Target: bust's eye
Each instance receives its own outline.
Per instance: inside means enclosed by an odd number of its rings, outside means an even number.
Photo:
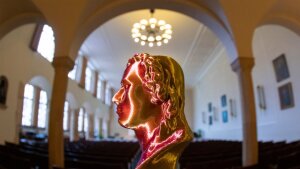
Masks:
[[[123,86],[125,88],[123,89],[128,89],[130,86],[131,85],[127,84]]]

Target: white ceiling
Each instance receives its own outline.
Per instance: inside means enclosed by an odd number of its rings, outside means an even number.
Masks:
[[[135,43],[131,37],[131,33],[132,25],[142,19],[149,19],[150,15],[149,10],[142,10],[126,13],[110,20],[95,30],[86,40],[81,48],[81,52],[88,57],[95,69],[99,70],[101,77],[107,81],[109,85],[115,89],[119,89],[121,79],[128,59],[136,53],[148,53],[152,55],[165,55],[173,57],[182,67],[185,75],[185,83],[187,88],[193,87],[201,75],[204,71],[211,60],[215,57],[215,53],[222,48],[219,41],[213,33],[205,26],[199,22],[185,15],[175,12],[167,10],[157,10],[156,8],[154,15],[155,18],[164,20],[168,23],[172,25],[173,32],[172,37],[168,44],[157,47],[142,46],[138,43]]]

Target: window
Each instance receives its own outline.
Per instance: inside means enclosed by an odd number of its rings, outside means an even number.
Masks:
[[[106,91],[105,98],[105,104],[106,104],[110,106],[112,101],[111,102],[112,98],[111,88],[107,87],[105,93]]]
[[[69,103],[66,101],[65,100],[64,106],[63,121],[63,128],[64,130],[68,130],[69,129],[68,125],[69,115]]]
[[[101,95],[102,85],[102,81],[100,80],[100,76],[98,79],[97,86],[97,98],[100,99],[101,99]]]
[[[81,107],[79,112],[78,119],[78,131],[81,132],[83,131],[83,123],[84,113],[84,109],[82,108]]]
[[[46,123],[47,109],[47,104],[48,100],[47,99],[47,95],[45,91],[43,90],[41,90],[40,93],[39,105],[38,110],[38,124],[37,124],[39,128],[44,128],[46,127]]]
[[[92,71],[90,67],[87,67],[85,73],[85,88],[87,91],[91,91],[92,76]]]
[[[73,70],[68,73],[68,77],[73,80],[77,79],[76,78],[77,67],[78,63],[78,59],[76,59],[74,65],[73,69],[71,69]]]
[[[27,126],[31,126],[33,121],[33,113],[34,95],[34,87],[32,85],[28,84],[25,85],[24,95],[23,104],[22,121],[22,125]]]
[[[88,132],[88,124],[89,126],[88,121],[88,115],[89,114],[85,113],[84,118],[84,131],[87,132]]]
[[[40,54],[50,62],[52,62],[54,55],[55,46],[54,39],[54,35],[53,31],[51,27],[47,25],[44,25],[41,33],[38,45],[37,50]]]

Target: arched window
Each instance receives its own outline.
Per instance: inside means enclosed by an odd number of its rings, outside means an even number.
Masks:
[[[81,107],[79,112],[78,119],[78,131],[81,132],[83,131],[83,127],[84,113],[84,109],[82,108]]]
[[[87,91],[91,91],[92,77],[93,72],[91,68],[89,66],[86,68],[85,75],[85,88]]]
[[[78,56],[77,59],[75,61],[73,69],[68,73],[68,77],[73,80],[76,80],[76,76],[78,64]]]
[[[55,47],[55,40],[53,31],[51,27],[47,25],[37,25],[31,44],[31,49],[38,52],[45,58],[50,62],[54,61],[53,60]]]
[[[8,86],[8,81],[6,77],[4,76],[0,76],[0,105],[5,105],[6,103],[7,94]]]
[[[63,128],[64,130],[68,130],[69,129],[68,125],[69,127],[69,122],[68,124],[69,118],[69,102],[65,101],[64,107],[63,120]]]
[[[25,126],[31,126],[33,122],[33,114],[34,96],[34,87],[32,85],[28,84],[25,85],[24,95],[23,104],[22,121],[22,125]]]
[[[85,112],[84,119],[84,132],[87,133],[88,131],[89,120],[88,117],[89,116],[88,113]]]
[[[97,98],[100,99],[101,99],[101,94],[102,86],[102,82],[100,78],[101,77],[98,77],[97,88]]]
[[[41,90],[40,93],[39,101],[38,114],[38,122],[37,124],[39,128],[45,128],[46,126],[47,109],[47,103],[48,101],[46,92],[43,90]]]

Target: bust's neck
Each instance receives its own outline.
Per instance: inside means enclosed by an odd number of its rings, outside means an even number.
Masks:
[[[161,134],[160,128],[157,128],[150,132],[146,132],[147,130],[146,129],[142,130],[135,130],[136,134],[137,137],[140,143],[142,150],[141,158],[137,167],[137,169],[163,168],[172,169],[176,169],[176,164],[179,156],[185,147],[185,145],[179,145],[183,143],[182,140],[184,132],[183,129],[180,129],[175,131],[171,133],[166,137],[166,136],[162,137]],[[166,138],[164,139],[162,141],[162,138]],[[172,158],[172,160],[169,159]],[[189,142],[185,143],[186,144]]]

